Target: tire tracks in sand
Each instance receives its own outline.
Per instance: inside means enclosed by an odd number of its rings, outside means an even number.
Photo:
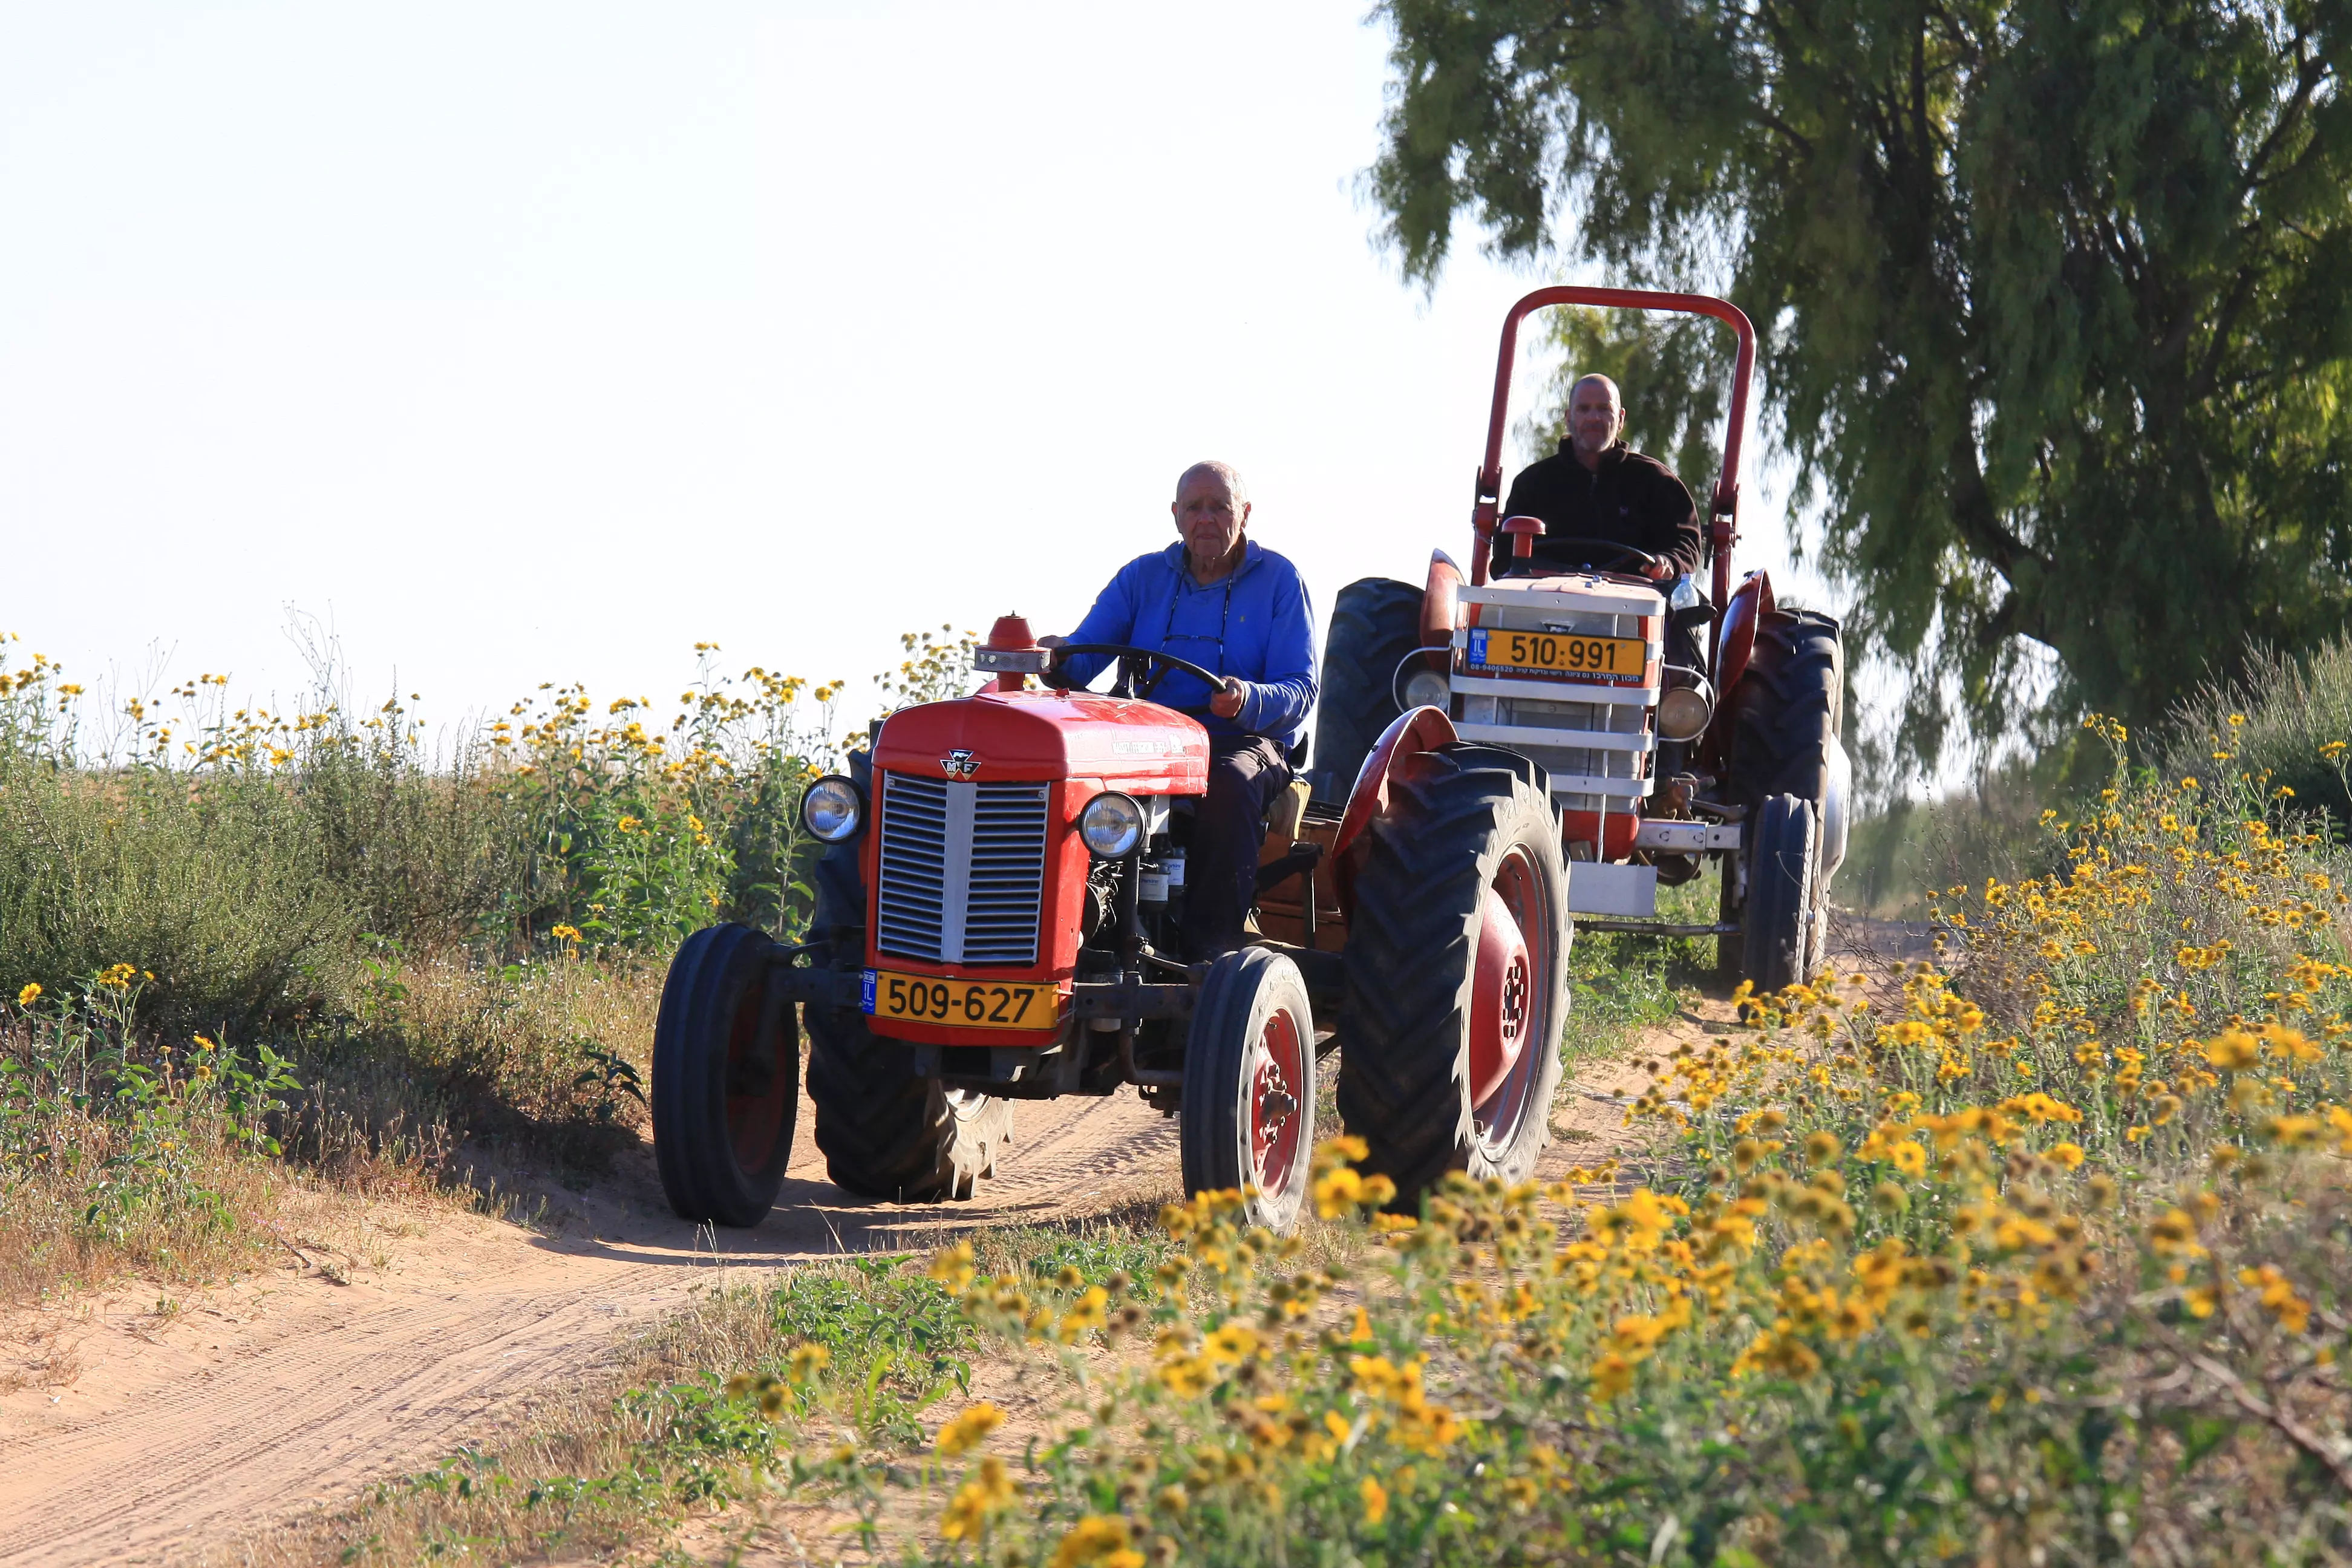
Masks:
[[[249,1532],[321,1504],[341,1503],[370,1482],[427,1466],[532,1391],[589,1374],[609,1352],[621,1328],[674,1309],[719,1268],[765,1270],[845,1253],[921,1246],[978,1226],[1064,1221],[1175,1194],[1179,1184],[1176,1126],[1130,1095],[1017,1104],[1013,1143],[971,1202],[906,1206],[852,1201],[825,1181],[803,1097],[793,1157],[775,1211],[751,1232],[701,1232],[669,1215],[643,1148],[614,1179],[580,1197],[556,1191],[536,1230],[469,1215],[432,1214],[420,1239],[395,1244],[386,1267],[343,1277],[289,1267],[206,1292],[165,1313],[153,1310],[154,1288],[131,1288],[0,1322],[0,1340],[50,1343],[82,1369],[67,1386],[23,1388],[0,1396],[0,1565],[158,1562]]]

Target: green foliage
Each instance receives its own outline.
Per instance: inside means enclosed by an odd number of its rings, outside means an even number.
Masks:
[[[1385,0],[1397,84],[1371,187],[1409,274],[1433,278],[1465,208],[1507,257],[1561,251],[1632,283],[1717,280],[1759,324],[1766,406],[1823,507],[1820,560],[1853,595],[1848,636],[1912,678],[1896,742],[1911,760],[1936,759],[1956,716],[1988,735],[2094,705],[2146,724],[2214,668],[2234,669],[2247,637],[2302,648],[2343,626],[2352,600],[2352,409],[2343,397],[2352,373],[2352,110],[2341,85],[2352,14],[2332,0],[2188,1],[1809,8],[1779,0],[1661,7],[1608,0]],[[1670,331],[1568,331],[1598,365],[1623,364],[1636,416],[1682,434],[1709,408],[1694,378],[1721,372]]]
[[[1657,939],[1629,933],[1580,931],[1574,932],[1569,952],[1570,1005],[1561,1047],[1568,1061],[1610,1054],[1629,1046],[1643,1031],[1669,1022],[1683,1004],[1685,990],[1713,977],[1713,939]],[[1670,923],[1704,923],[1716,920],[1720,883],[1712,873],[1680,886],[1658,889],[1658,918]]]
[[[1313,1200],[1339,1233],[1279,1238],[1243,1225],[1239,1193],[1202,1193],[1162,1215],[1173,1249],[1145,1287],[984,1274],[968,1246],[932,1259],[976,1320],[1027,1347],[1062,1347],[1068,1397],[1046,1429],[977,1452],[1005,1413],[978,1405],[939,1429],[933,1465],[886,1467],[847,1454],[806,1470],[878,1524],[916,1488],[940,1509],[908,1556],[929,1563],[1286,1563],[1307,1554],[1329,1563],[1716,1564],[2336,1560],[2352,1493],[2352,1403],[2336,1370],[2351,1345],[2352,973],[2336,937],[2343,861],[2236,777],[2171,786],[2117,772],[2084,821],[2045,827],[2060,873],[1954,897],[1943,910],[1962,966],[1901,965],[1864,997],[1835,976],[1747,1004],[1741,1026],[1678,1045],[1633,1113],[1660,1131],[1641,1187],[1613,1161],[1543,1188],[1453,1176],[1412,1219],[1365,1212],[1391,1197],[1352,1169],[1344,1139],[1318,1151]],[[1140,1331],[1150,1349],[1086,1354]]]
[[[134,1023],[146,977],[125,963],[88,974],[53,993],[28,984],[0,1008],[0,1208],[10,1219],[0,1270],[11,1287],[48,1280],[52,1265],[42,1258],[48,1224],[60,1220],[77,1252],[105,1251],[170,1269],[178,1256],[233,1251],[247,1221],[242,1202],[222,1186],[229,1157],[281,1152],[275,1131],[298,1084],[288,1061],[264,1043],[244,1046],[198,1034],[177,1045],[142,1034]]]
[[[1566,413],[1575,381],[1591,374],[1606,374],[1620,386],[1627,416],[1623,437],[1632,447],[1669,463],[1704,510],[1719,473],[1719,441],[1733,358],[1731,338],[1708,319],[1561,308],[1541,318],[1541,330],[1560,358],[1526,431],[1531,447],[1539,451],[1566,440]]]
[[[326,665],[304,713],[229,708],[226,677],[204,675],[174,690],[174,713],[135,698],[121,705],[121,731],[97,744],[82,722],[86,694],[43,658],[12,673],[0,640],[0,950],[16,967],[4,983],[59,984],[124,960],[153,973],[151,1014],[175,1026],[299,1024],[349,1007],[364,988],[362,932],[422,949],[465,943],[516,957],[571,943],[665,954],[695,928],[731,917],[794,935],[813,905],[797,811],[801,788],[835,760],[831,702],[840,684],[815,687],[753,667],[738,679],[717,674],[709,646],[667,733],[647,731],[644,699],[618,699],[598,722],[583,689],[552,690],[436,756],[411,709],[396,699],[355,717]]]
[[[57,991],[128,957],[156,975],[154,1001],[160,1015],[189,1026],[308,1012],[335,984],[355,928],[352,912],[326,875],[317,842],[296,800],[267,781],[236,776],[192,778],[147,770],[93,776],[0,744],[0,946],[12,968],[0,981],[10,989],[35,979]]]
[[[830,1387],[849,1392],[851,1424],[870,1440],[919,1441],[915,1417],[952,1386],[969,1392],[971,1372],[970,1358],[979,1342],[978,1332],[946,1292],[929,1279],[905,1272],[906,1257],[852,1258],[850,1270],[797,1270],[775,1289],[772,1300],[775,1328],[782,1342],[822,1345],[829,1354]]]
[[[2259,649],[2236,681],[2202,685],[2175,715],[2158,742],[2165,769],[2172,777],[2252,774],[2269,793],[2284,788],[2294,809],[2326,813],[2339,837],[2352,837],[2352,791],[2347,791],[2345,742],[2352,738],[2352,640],[2337,638],[2324,643],[2301,660]]]

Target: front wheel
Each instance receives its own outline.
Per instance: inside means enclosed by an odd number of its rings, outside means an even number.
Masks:
[[[1498,749],[1456,744],[1406,758],[1391,779],[1389,812],[1372,823],[1349,923],[1338,1104],[1344,1123],[1370,1145],[1369,1167],[1396,1183],[1399,1205],[1411,1206],[1450,1169],[1516,1182],[1528,1179],[1549,1136],[1549,1113],[1561,1068],[1558,1046],[1566,1006],[1567,877],[1545,774],[1531,760]]]
[[[1187,1194],[1236,1188],[1246,1191],[1245,1218],[1281,1235],[1297,1224],[1307,1184],[1316,1090],[1315,1035],[1308,994],[1292,960],[1260,947],[1224,954],[1210,970],[1195,1006],[1186,1051],[1181,1122],[1182,1176]]]
[[[1817,826],[1812,803],[1790,794],[1768,796],[1752,821],[1747,858],[1748,884],[1744,915],[1745,970],[1757,994],[1774,993],[1810,978],[1805,968],[1815,927],[1815,874],[1818,862]]]
[[[797,1107],[799,1056],[788,1004],[772,980],[778,945],[764,931],[730,922],[696,932],[682,944],[668,971],[658,1014],[653,1056],[651,1108],[657,1164],[666,1196],[681,1218],[740,1227],[755,1226],[772,1207],[789,1160]]]

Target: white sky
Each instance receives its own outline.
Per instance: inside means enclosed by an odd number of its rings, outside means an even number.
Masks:
[[[1387,41],[1356,0],[1186,5],[51,5],[0,0],[0,499],[9,627],[80,678],[228,671],[236,693],[295,695],[304,668],[285,632],[289,606],[332,622],[362,693],[423,692],[430,717],[500,707],[551,679],[668,702],[691,674],[696,640],[720,642],[725,662],[852,679],[855,708],[906,630],[1024,611],[1040,631],[1067,629],[1118,563],[1172,539],[1165,506],[1177,471],[1203,456],[1236,463],[1255,497],[1253,535],[1300,563],[1319,606],[1358,575],[1420,577],[1433,544],[1463,556],[1497,326],[1510,299],[1549,278],[1498,270],[1465,238],[1433,299],[1401,284],[1356,183],[1377,153]],[[1785,559],[1779,513],[1751,477],[1742,567]]]

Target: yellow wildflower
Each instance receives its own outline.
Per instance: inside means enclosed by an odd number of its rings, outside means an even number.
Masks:
[[[1089,1515],[1080,1520],[1061,1540],[1051,1560],[1051,1568],[1144,1568],[1144,1557],[1130,1547],[1131,1529],[1125,1518],[1114,1515]]]
[[[972,1405],[940,1430],[936,1447],[946,1457],[957,1457],[975,1447],[1005,1419],[1003,1411],[992,1404],[983,1402]]]

